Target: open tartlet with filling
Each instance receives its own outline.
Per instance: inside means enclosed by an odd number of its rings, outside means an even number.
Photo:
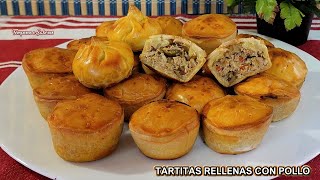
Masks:
[[[215,77],[223,86],[228,87],[232,86],[240,82],[246,78],[252,76],[256,74],[264,71],[270,68],[272,64],[269,57],[268,50],[264,43],[262,41],[252,38],[240,38],[224,43],[218,48],[213,51],[208,57],[207,65],[211,72]]]
[[[166,77],[182,82],[187,82],[192,79],[194,75],[198,72],[206,61],[206,53],[198,46],[194,43],[188,40],[178,36],[166,35],[156,35],[152,36],[147,40],[143,50],[140,56],[140,59],[143,64],[149,68]]]
[[[134,140],[141,152],[148,157],[155,159],[176,159],[188,153],[192,148],[197,137],[200,124],[198,114],[196,110],[184,104],[174,101],[160,100],[143,106],[132,115],[129,124],[129,129]]]

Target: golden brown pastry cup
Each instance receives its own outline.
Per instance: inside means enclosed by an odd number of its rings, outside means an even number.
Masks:
[[[129,77],[132,73],[132,71],[134,64],[134,55],[129,45],[126,43],[119,41],[112,41],[102,42],[92,41],[91,44],[81,46],[76,55],[72,64],[72,69],[75,76],[83,85],[89,88],[98,89],[110,87]]]
[[[146,104],[154,101],[162,99],[165,95],[166,91],[166,81],[162,78],[150,75],[144,74],[136,74],[130,78],[110,88],[104,89],[104,95],[109,98],[119,102],[124,109],[125,116],[125,120],[129,121],[129,119],[134,112],[141,107]]]
[[[273,122],[282,120],[288,117],[293,114],[299,103],[300,99],[300,94],[299,89],[283,80],[271,75],[263,73],[259,75],[254,76],[241,83],[237,84],[234,88],[235,92],[240,95],[245,95],[253,98],[272,107],[273,107],[273,116],[272,120]]]
[[[58,103],[53,112],[48,116],[48,122],[52,138],[54,149],[61,158],[67,161],[78,162],[94,161],[102,158],[112,153],[117,147],[123,126],[123,111],[121,107],[117,102],[107,99],[102,96],[95,94],[87,94],[75,100],[69,100]]]
[[[203,49],[209,54],[223,43],[235,38],[237,34],[237,28],[235,23],[227,16],[219,14],[208,14],[206,15],[202,15],[187,22],[183,25],[182,32],[182,36],[190,40],[198,45]]]
[[[231,96],[230,95],[210,101],[204,108],[203,113],[203,128],[204,140],[208,147],[219,153],[226,154],[240,154],[255,149],[259,145],[268,129],[272,118],[272,108],[249,97],[243,96]]]
[[[46,99],[39,97],[36,95],[34,95],[34,99],[37,105],[39,111],[42,117],[46,120],[48,116],[53,110],[56,105],[60,100],[54,100]]]
[[[138,110],[132,115],[129,125],[130,132],[136,144],[142,153],[148,157],[155,159],[176,159],[188,153],[192,148],[197,137],[200,125],[199,121],[199,117],[196,111],[192,108],[186,105],[176,102],[162,100],[145,105]]]
[[[39,86],[33,90],[34,99],[42,116],[45,120],[52,111],[57,103],[64,100],[75,99],[85,94],[87,94],[91,92],[91,90],[83,86],[74,76],[75,75],[67,75],[69,76],[58,77],[50,79]]]
[[[239,154],[247,152],[252,150],[258,147],[268,129],[270,124],[271,118],[269,118],[261,124],[241,130],[232,129],[228,130],[219,129],[204,122],[203,126],[204,140],[208,147],[219,153],[224,154]]]
[[[192,80],[186,83],[175,83],[170,86],[166,94],[166,99],[177,101],[187,104],[195,109],[200,113],[201,113],[204,106],[211,100],[225,96],[226,94],[222,88],[216,83],[211,79],[207,77],[195,76]]]
[[[96,28],[96,36],[99,37],[107,37],[108,35],[108,28],[114,24],[115,20],[111,21],[107,21],[103,22],[98,26]]]
[[[106,22],[97,28],[96,32],[98,36],[102,36],[107,37],[111,41],[121,41],[126,43],[130,45],[131,49],[135,52],[140,51],[143,49],[145,42],[148,38],[150,36],[162,33],[162,29],[160,25],[156,19],[146,16],[134,5],[129,5],[128,12],[126,16],[122,17],[117,20],[112,24]]]
[[[259,101],[262,102],[272,107],[273,107],[274,116],[273,114],[272,122],[276,122],[284,119],[292,115],[296,109],[300,101],[300,94],[295,97],[291,99],[278,99],[280,100],[268,99],[263,100]]]
[[[72,74],[72,62],[75,55],[77,51],[64,49],[54,47],[52,48],[44,48],[33,50],[25,54],[22,61],[22,66],[28,78],[30,84],[33,89],[37,87],[48,80],[52,78],[65,76],[71,74]]]
[[[208,54],[209,54],[217,48],[222,44],[225,42],[235,39],[237,35],[237,31],[234,31],[234,33],[224,38],[203,38],[191,37],[184,35],[183,37],[195,43],[200,47]]]
[[[160,25],[162,29],[162,33],[165,34],[179,36],[183,35],[182,34],[182,26],[183,26],[182,22],[175,18],[171,16],[160,16],[156,18],[157,21]]]
[[[22,62],[22,66],[28,78],[31,88],[34,89],[38,87],[45,82],[53,78],[66,76],[72,74],[71,72],[69,73],[55,73],[37,72],[33,72],[23,63]]]
[[[268,51],[272,64],[271,68],[266,71],[266,73],[270,74],[284,80],[300,89],[302,86],[305,80],[308,70],[306,65],[304,61],[298,56],[292,52],[287,51],[280,48],[270,48],[272,49],[268,49]]]

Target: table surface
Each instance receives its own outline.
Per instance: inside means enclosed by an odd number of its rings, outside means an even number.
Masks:
[[[21,65],[21,60],[24,54],[29,51],[38,48],[52,47],[68,41],[74,39],[84,38],[81,32],[94,35],[95,31],[95,27],[104,21],[113,19],[115,18],[101,17],[82,17],[44,16],[19,16],[15,17],[0,17],[0,45],[1,49],[0,58],[0,85],[15,69]],[[47,178],[23,166],[9,156],[0,147],[0,179],[24,179],[28,180],[47,179]],[[320,60],[320,18],[314,18],[308,40],[306,43],[298,47],[312,55],[317,59]],[[276,179],[316,179],[320,177],[320,155],[319,155],[306,164],[312,168],[311,176],[305,177],[280,177]],[[256,24],[255,17],[245,17],[231,17],[236,22],[238,29],[244,29],[250,31],[256,32]],[[21,32],[29,32],[29,35],[21,35]],[[46,35],[40,33],[47,32]]]

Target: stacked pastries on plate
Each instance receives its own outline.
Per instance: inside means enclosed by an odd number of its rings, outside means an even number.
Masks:
[[[148,157],[155,159],[173,159],[181,157],[191,151],[200,129],[203,133],[203,138],[208,147],[219,153],[234,154],[244,153],[255,148],[260,144],[272,121],[278,121],[290,116],[295,111],[300,99],[300,89],[305,79],[307,71],[305,63],[295,54],[276,47],[270,42],[258,36],[246,34],[238,35],[235,23],[226,16],[214,14],[200,16],[184,24],[170,16],[151,18],[144,15],[134,6],[130,6],[128,15],[115,21],[101,23],[96,30],[96,36],[72,41],[68,44],[67,49],[53,48],[40,49],[29,52],[23,57],[23,66],[32,88],[35,100],[42,115],[47,120],[51,133],[54,147],[58,155],[68,161],[80,162],[97,160],[111,154],[116,148],[120,138],[124,121],[128,121],[131,134],[140,151]]]

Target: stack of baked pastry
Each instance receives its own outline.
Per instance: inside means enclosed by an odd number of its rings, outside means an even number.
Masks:
[[[47,120],[51,133],[54,147],[59,156],[66,160],[78,162],[97,160],[106,156],[117,148],[125,120],[129,123],[129,127],[132,137],[143,154],[153,159],[173,159],[181,157],[191,151],[200,129],[203,133],[203,138],[208,147],[219,153],[236,154],[250,151],[258,146],[266,133],[271,122],[284,119],[294,112],[300,100],[300,89],[305,79],[307,71],[305,63],[295,54],[279,48],[275,48],[272,43],[260,37],[246,34],[237,35],[236,24],[226,16],[214,14],[200,16],[183,24],[178,20],[169,16],[150,18],[142,14],[135,6],[130,6],[128,15],[117,20],[103,23],[96,28],[96,36],[72,41],[67,45],[67,49],[55,48],[47,48],[30,51],[23,57],[23,66],[31,85],[36,103],[43,118]]]

